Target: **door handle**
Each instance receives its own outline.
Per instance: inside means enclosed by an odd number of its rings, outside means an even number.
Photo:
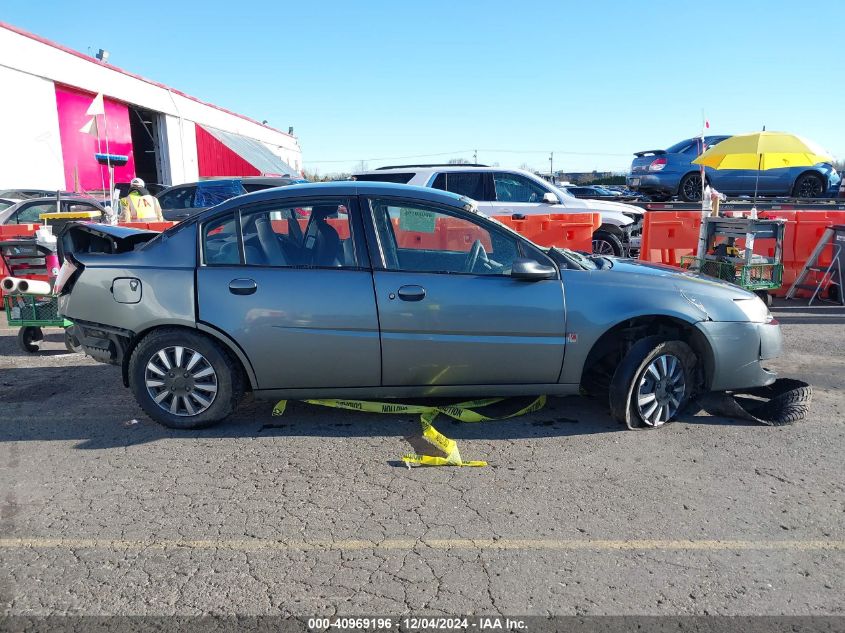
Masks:
[[[420,301],[426,296],[426,292],[423,287],[416,285],[406,285],[398,288],[398,295],[401,300],[408,301]]]
[[[231,293],[237,295],[246,295],[253,294],[257,289],[257,284],[253,279],[243,278],[238,278],[231,281],[228,286]]]

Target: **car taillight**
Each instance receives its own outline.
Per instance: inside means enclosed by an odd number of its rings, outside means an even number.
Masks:
[[[77,271],[81,270],[82,267],[67,257],[60,269],[53,286],[53,290],[54,294],[59,295],[63,294],[63,290],[67,286],[67,291],[70,291],[72,284],[68,283]]]
[[[650,171],[658,171],[663,170],[667,163],[667,159],[663,158],[657,158],[650,163],[648,169]]]

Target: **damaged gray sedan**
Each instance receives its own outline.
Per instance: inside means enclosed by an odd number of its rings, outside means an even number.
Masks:
[[[124,381],[149,417],[172,428],[199,428],[229,416],[247,390],[262,398],[395,398],[577,394],[583,389],[607,398],[612,414],[630,427],[657,427],[672,419],[696,393],[770,385],[777,377],[762,364],[782,351],[779,326],[759,297],[729,284],[638,261],[581,255],[564,249],[545,249],[476,211],[474,201],[442,191],[382,183],[300,184],[236,197],[160,234],[94,224],[68,225],[59,242],[64,264],[57,283],[61,313],[74,322],[75,335],[88,355],[121,368]]]

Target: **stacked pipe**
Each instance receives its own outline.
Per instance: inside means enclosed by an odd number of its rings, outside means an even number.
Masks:
[[[52,293],[52,288],[49,282],[38,280],[7,276],[0,281],[0,285],[4,293],[13,294],[15,293],[37,295],[48,295]]]

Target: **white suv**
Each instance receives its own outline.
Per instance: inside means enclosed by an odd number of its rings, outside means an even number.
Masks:
[[[577,212],[600,212],[603,224],[593,233],[593,251],[600,254],[623,256],[639,249],[643,210],[636,206],[613,202],[579,199],[528,171],[476,165],[415,165],[387,167],[352,175],[354,180],[390,182],[440,189],[466,196],[477,201],[479,211],[488,215],[526,215]]]

